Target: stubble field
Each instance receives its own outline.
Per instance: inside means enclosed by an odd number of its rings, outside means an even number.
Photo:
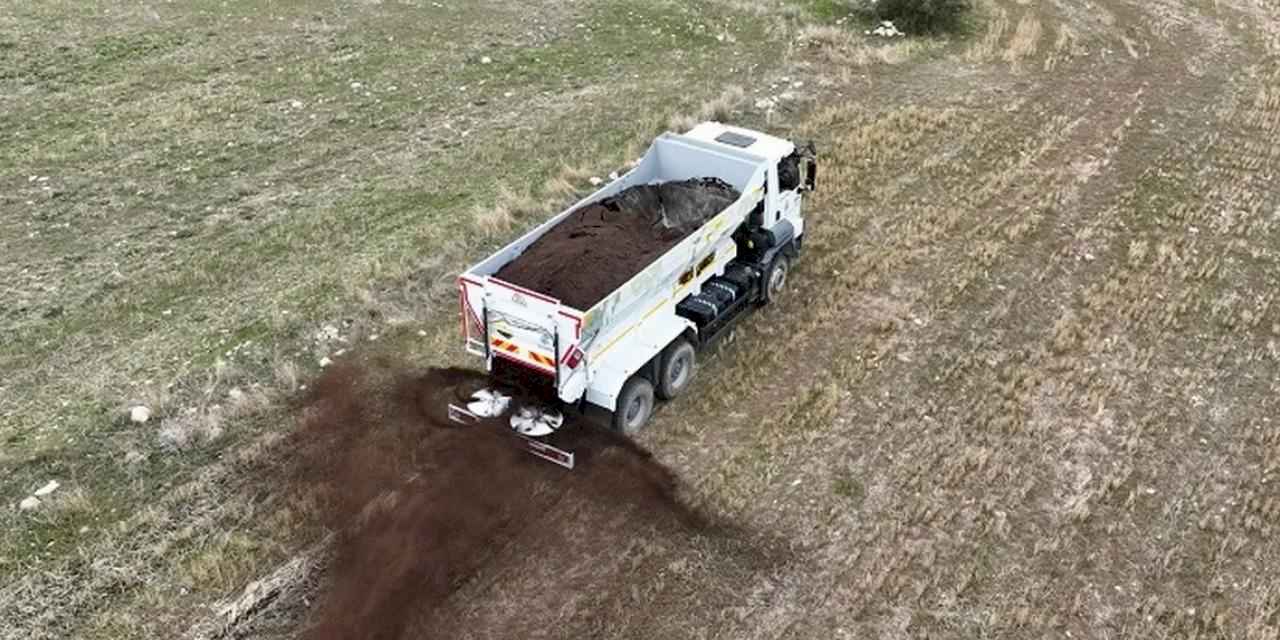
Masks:
[[[327,610],[365,576],[352,565],[399,566],[357,532],[400,532],[409,557],[469,537],[443,587],[412,571],[383,576],[398,598],[389,637],[639,637],[776,638],[904,637],[1277,637],[1280,633],[1280,429],[1280,312],[1274,307],[1280,245],[1280,7],[1266,0],[1053,2],[982,2],[970,35],[949,39],[872,39],[830,3],[544,3],[515,12],[502,3],[373,3],[345,8],[297,3],[264,13],[245,3],[127,9],[78,3],[21,3],[0,18],[3,154],[0,385],[0,491],[0,638],[338,635]],[[808,203],[811,234],[787,299],[762,311],[702,365],[697,394],[665,407],[640,442],[655,458],[611,441],[584,472],[567,475],[498,453],[452,467],[441,461],[458,434],[433,451],[393,445],[420,432],[393,394],[334,404],[335,373],[317,383],[318,359],[373,358],[352,380],[394,390],[410,369],[460,364],[451,274],[637,154],[656,130],[709,116],[818,141],[821,188]],[[503,497],[475,503],[499,519],[415,517],[443,485],[465,489],[488,477]],[[358,453],[374,451],[407,473],[372,475],[368,506],[345,505],[328,482]],[[365,429],[297,444],[338,407]],[[63,485],[33,511],[15,505],[50,478]],[[155,410],[147,424],[130,423],[127,408],[141,402]]]

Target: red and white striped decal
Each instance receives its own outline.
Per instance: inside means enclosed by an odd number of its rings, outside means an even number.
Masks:
[[[550,368],[555,366],[555,361],[550,357],[531,351],[528,353],[532,360],[539,364]]]

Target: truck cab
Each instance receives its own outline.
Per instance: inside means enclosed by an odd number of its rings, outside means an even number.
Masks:
[[[739,259],[764,271],[762,282],[764,302],[772,299],[785,287],[791,264],[798,258],[803,242],[805,223],[801,208],[803,193],[814,190],[816,182],[816,154],[812,143],[801,146],[788,140],[716,122],[704,122],[686,133],[687,137],[711,143],[737,148],[763,158],[768,168],[764,183],[764,196],[735,236],[738,246]]]
[[[740,149],[765,159],[769,167],[766,178],[764,200],[748,222],[750,226],[773,232],[778,236],[799,237],[803,235],[803,219],[800,214],[802,193],[814,189],[816,178],[816,159],[812,144],[801,147],[787,140],[715,122],[704,122],[686,133],[686,137]]]

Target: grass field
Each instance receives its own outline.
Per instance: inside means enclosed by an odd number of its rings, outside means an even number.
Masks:
[[[0,638],[187,636],[255,580],[322,564],[325,531],[306,521],[306,506],[280,507],[249,471],[288,457],[278,444],[294,424],[287,400],[336,351],[382,350],[425,365],[460,363],[451,274],[644,149],[645,140],[671,123],[713,116],[817,140],[823,159],[810,236],[789,299],[762,312],[701,368],[700,395],[665,408],[641,441],[677,472],[692,503],[740,526],[749,555],[722,541],[670,535],[577,497],[564,502],[565,518],[539,521],[537,554],[514,544],[498,550],[440,614],[461,637],[501,637],[529,614],[518,603],[544,604],[538,637],[1280,637],[1280,479],[1280,316],[1275,305],[1280,246],[1280,8],[1266,1],[981,2],[972,33],[950,40],[870,39],[832,3],[593,2],[281,4],[202,2],[157,6],[23,1],[0,12],[0,217],[0,371],[0,493]],[[302,586],[246,615],[278,618],[265,635],[296,634],[316,586]],[[583,597],[544,603],[541,588],[569,575]],[[33,511],[15,505],[51,478],[63,485]],[[144,402],[155,414],[146,424],[130,423],[127,409]]]

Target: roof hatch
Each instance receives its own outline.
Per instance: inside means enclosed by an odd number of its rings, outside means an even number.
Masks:
[[[725,131],[715,138],[717,142],[745,149],[755,143],[757,139],[753,137],[729,131]]]

